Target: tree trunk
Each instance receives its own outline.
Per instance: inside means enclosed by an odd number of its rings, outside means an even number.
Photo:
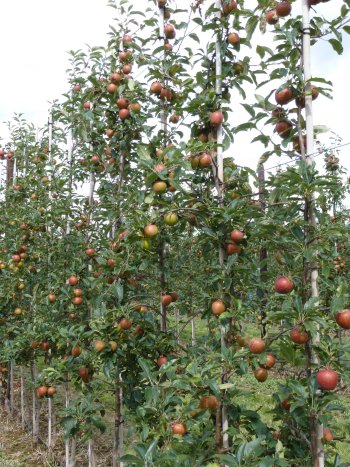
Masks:
[[[122,388],[121,384],[122,380],[120,375],[117,375],[115,382],[115,408],[114,431],[114,438],[112,459],[113,461],[113,467],[123,467],[123,462],[120,462],[120,458],[123,454],[123,424],[122,413],[123,395]]]

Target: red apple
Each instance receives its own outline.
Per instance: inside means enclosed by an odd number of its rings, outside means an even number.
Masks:
[[[162,295],[160,300],[161,300],[162,305],[166,306],[170,305],[171,302],[172,304],[172,298],[170,294],[164,294],[166,295]]]
[[[267,24],[272,25],[276,24],[278,21],[278,17],[275,9],[270,9],[272,10],[267,11],[265,17]]]
[[[322,390],[333,390],[337,386],[338,380],[338,375],[336,371],[329,369],[325,369],[318,371],[316,377],[317,382]]]
[[[168,39],[174,39],[176,34],[176,32],[174,26],[168,23],[164,27],[164,36]]]
[[[167,357],[163,355],[164,356],[159,356],[157,360],[157,364],[159,368],[160,367],[166,363],[167,363],[168,359]]]
[[[262,382],[266,381],[266,380],[268,377],[268,371],[264,368],[258,368],[254,371],[254,375],[257,380],[257,381]]]
[[[217,127],[222,124],[224,117],[223,119],[223,115],[221,111],[215,111],[210,113],[210,122],[212,126]]]
[[[309,338],[309,336],[307,332],[303,330],[302,330],[300,326],[297,326],[290,331],[290,336],[292,341],[297,344],[303,344],[307,342]]]
[[[287,1],[280,1],[282,2],[278,2],[276,6],[275,5],[276,14],[280,17],[284,17],[289,15],[292,9],[292,5]]]
[[[231,240],[236,243],[240,243],[244,238],[244,232],[243,232],[239,230],[235,229],[236,230],[231,231],[230,236]]]
[[[211,413],[212,412],[215,412],[217,409],[219,405],[219,402],[217,398],[213,395],[208,395],[210,396],[203,396],[200,400],[199,406],[201,410],[209,409]]]
[[[47,389],[49,389],[45,386],[41,386],[37,388],[36,392],[37,398],[42,398],[47,395]]]
[[[226,308],[224,302],[221,300],[217,300],[213,302],[211,306],[212,313],[215,315],[219,315],[223,313],[224,312]]]
[[[239,35],[235,32],[233,32],[228,34],[227,39],[228,43],[232,45],[236,45],[240,43],[240,39]]]
[[[69,285],[74,286],[78,284],[78,278],[75,276],[73,275],[69,277],[68,280]]]
[[[339,311],[336,315],[336,323],[344,329],[350,329],[350,309],[345,309],[341,311]]]
[[[291,292],[294,288],[294,284],[293,283],[290,279],[285,276],[280,276],[275,282],[275,291],[280,294],[287,294]]]
[[[292,89],[288,87],[284,87],[284,88],[280,90],[276,90],[275,95],[275,99],[278,105],[283,105],[287,104],[293,100],[294,96],[293,91]]]
[[[226,253],[229,257],[230,256],[237,253],[238,255],[241,251],[241,247],[235,243],[227,243],[225,247]]]
[[[157,235],[159,231],[157,226],[154,224],[148,224],[148,225],[144,227],[144,234],[148,237],[153,237]]]
[[[173,423],[171,427],[172,428],[172,432],[177,435],[182,436],[186,433],[186,428],[184,424],[182,423]]]
[[[202,168],[206,168],[210,167],[212,162],[212,158],[210,154],[206,153],[199,155],[198,163],[198,167]]]
[[[251,353],[256,354],[261,354],[265,349],[265,343],[263,339],[259,338],[252,338],[249,344],[249,349]]]

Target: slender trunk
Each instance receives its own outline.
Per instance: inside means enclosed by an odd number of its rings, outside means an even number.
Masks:
[[[88,443],[88,457],[89,467],[96,467],[96,462],[94,450],[94,444],[92,439],[90,439]]]
[[[24,380],[24,375],[23,366],[20,366],[20,388],[21,408],[21,426],[23,431],[24,431],[26,426],[25,407],[25,399]]]
[[[39,440],[39,410],[40,412],[39,404],[38,400],[37,400],[35,388],[32,391],[32,435],[34,444],[38,444]],[[35,364],[31,362],[31,368],[30,366],[32,383],[34,384],[36,377],[36,371]]]
[[[48,449],[51,449],[52,445],[52,420],[53,406],[53,402],[51,397],[49,397],[48,400],[48,444],[47,442]]]
[[[163,239],[160,243],[159,250],[159,262],[160,278],[160,282],[161,294],[164,294],[166,292],[165,269],[165,242]],[[160,305],[161,321],[161,331],[166,332],[167,328],[167,307],[161,303]]]
[[[71,439],[71,446],[70,459],[68,462],[68,467],[76,467],[76,439],[75,437]],[[69,452],[68,455],[69,457]]]
[[[71,467],[70,462],[70,441],[68,437],[65,440],[65,461],[66,467]],[[69,376],[68,371],[65,375],[65,386],[64,384],[65,392],[65,407],[67,408],[69,405]],[[71,466],[74,467],[74,466],[75,465]],[[73,445],[73,440],[72,443]]]
[[[312,155],[314,146],[314,135],[312,106],[311,83],[311,56],[310,33],[309,7],[308,0],[302,0],[302,10],[303,42],[302,46],[303,54],[303,66],[305,86],[305,110],[306,132],[306,148],[307,154],[305,158],[307,165],[311,165],[313,161]],[[323,426],[311,420],[311,439],[315,439],[315,443],[311,443],[312,453],[312,458],[314,467],[324,467],[324,453],[322,444],[323,432]],[[315,257],[310,267],[311,297],[318,297],[318,269]],[[312,193],[308,208],[308,220],[309,224],[313,229],[317,227],[314,204],[314,196]],[[318,332],[314,338],[314,343],[317,343],[321,340]],[[317,358],[313,357],[314,363],[317,363]]]
[[[216,186],[219,207],[223,207],[224,203],[223,192],[223,150],[222,146],[223,140],[223,128],[221,123],[217,128],[216,133],[216,152],[215,156],[216,162],[213,166],[214,177]],[[222,51],[221,36],[221,30],[217,36],[215,45],[216,67],[216,76],[215,89],[217,97],[221,97],[222,93],[222,59],[221,55]],[[221,445],[223,449],[228,449],[229,445],[228,430],[229,426],[228,424],[227,407],[223,404],[216,418],[221,418],[222,439],[222,443]],[[220,245],[219,250],[219,263],[223,271],[224,266],[225,252],[224,248]],[[221,344],[222,350],[226,345],[225,337],[226,333],[225,327],[221,325]],[[217,15],[220,20],[221,17],[222,4],[220,0],[216,0]],[[227,373],[225,369],[223,369],[221,379],[224,384],[227,380]],[[218,427],[218,420],[217,421],[217,429]]]
[[[112,458],[113,463],[113,467],[122,467],[123,463],[119,461],[120,458],[123,454],[123,431],[122,408],[123,395],[122,392],[121,379],[120,375],[117,375],[115,383],[115,407],[114,430],[114,438]]]
[[[266,335],[266,310],[265,308],[267,304],[266,291],[265,285],[267,278],[267,250],[265,247],[261,247],[260,250],[260,286],[258,289],[258,296],[260,295],[261,299],[262,311],[261,317],[262,319],[261,323],[262,325],[261,336],[263,339]],[[262,211],[264,212],[266,207],[265,204],[265,173],[263,164],[259,164],[258,169],[259,193],[259,199]]]
[[[12,363],[10,362],[8,363],[7,380],[6,392],[5,403],[5,408],[6,412],[11,413],[11,400],[12,376]]]
[[[196,319],[192,318],[191,323],[191,332],[192,346],[195,346],[196,342],[195,333],[195,320]]]

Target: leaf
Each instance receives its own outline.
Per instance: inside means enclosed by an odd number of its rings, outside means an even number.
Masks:
[[[332,38],[327,41],[331,44],[332,47],[339,55],[343,53],[343,47],[340,41],[336,39]]]

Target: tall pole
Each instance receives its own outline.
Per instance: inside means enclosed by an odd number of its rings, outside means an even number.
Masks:
[[[311,55],[310,32],[309,5],[307,0],[302,0],[302,15],[303,37],[302,45],[303,57],[303,67],[305,87],[305,110],[306,132],[306,150],[305,161],[307,166],[311,166],[313,162],[314,136],[311,85]],[[311,446],[313,467],[324,467],[324,453],[322,444],[323,434],[323,425],[312,419],[311,422]],[[319,296],[318,287],[318,273],[316,257],[310,267],[311,297],[315,298]],[[308,203],[308,209],[307,216],[309,224],[312,228],[316,228],[317,224],[315,215],[314,200],[313,193]],[[320,336],[318,332],[312,341],[316,343],[320,342]],[[314,362],[317,363],[317,358],[314,357]]]
[[[216,186],[218,198],[218,203],[220,207],[223,207],[224,202],[223,197],[223,151],[222,145],[223,141],[223,128],[221,123],[216,129]],[[221,37],[221,31],[217,33],[215,48],[215,73],[216,71],[215,88],[216,96],[221,99],[222,93],[222,59],[221,54],[222,50]],[[228,423],[227,408],[225,405],[221,405],[221,415],[222,443],[222,449],[228,449],[229,445],[228,430]],[[219,248],[219,263],[222,269],[224,266],[225,252],[221,245]],[[221,17],[222,4],[221,0],[216,0],[217,17],[220,21]],[[222,350],[225,346],[225,327],[221,325],[221,344]],[[225,370],[222,374],[222,382],[225,383],[227,378]]]

